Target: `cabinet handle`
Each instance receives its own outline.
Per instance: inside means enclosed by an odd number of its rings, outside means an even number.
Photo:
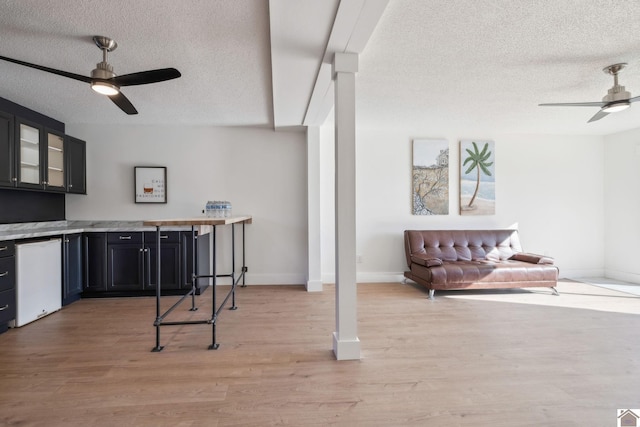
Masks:
[[[131,240],[132,237],[130,236],[119,236],[119,239],[122,240]]]
[[[74,186],[71,184],[69,184],[69,188],[72,188]]]
[[[168,235],[161,235],[160,238],[163,239],[168,239]]]
[[[0,277],[4,277],[8,275],[9,273],[10,272],[6,271],[2,273],[0,273]]]
[[[7,309],[8,307],[9,309],[9,304],[4,305],[6,306],[0,308],[0,311],[3,311]]]
[[[2,246],[4,247],[0,247],[0,251],[4,251],[8,250],[8,246]]]
[[[10,180],[13,182],[17,182],[17,178],[15,177],[14,177]]]

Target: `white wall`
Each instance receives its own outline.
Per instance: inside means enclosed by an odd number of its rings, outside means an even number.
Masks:
[[[206,200],[229,200],[233,205],[233,213],[253,215],[253,224],[247,226],[247,282],[253,284],[302,284],[306,283],[307,267],[306,142],[304,132],[279,132],[258,128],[228,128],[181,126],[122,126],[68,125],[67,132],[87,141],[87,196],[67,195],[67,220],[138,220],[201,216]],[[135,204],[133,193],[134,166],[167,166],[168,204]],[[220,229],[221,244],[229,240],[228,233]]]
[[[606,277],[640,284],[640,221],[638,217],[640,210],[640,129],[630,131],[610,135],[605,138],[605,215],[606,221],[605,230],[604,253],[606,268]]]
[[[406,267],[403,245],[403,230],[408,229],[447,229],[518,228],[524,250],[554,256],[562,277],[602,276],[604,272],[604,252],[602,246],[604,235],[604,156],[603,137],[538,135],[481,135],[479,139],[494,139],[496,152],[496,214],[491,216],[459,216],[459,139],[469,139],[464,133],[452,133],[444,136],[450,143],[450,214],[445,216],[415,216],[411,214],[411,185],[412,141],[418,138],[443,138],[442,134],[425,131],[385,131],[360,129],[357,134],[357,251],[363,261],[358,266],[358,282],[398,281]],[[322,263],[323,281],[334,281],[333,168],[333,129],[331,124],[321,127],[322,189]]]

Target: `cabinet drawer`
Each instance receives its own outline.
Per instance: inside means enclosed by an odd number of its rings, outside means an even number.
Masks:
[[[161,244],[166,243],[180,243],[180,232],[176,231],[161,231]],[[144,235],[145,244],[147,245],[156,243],[156,232],[145,232]]]
[[[0,292],[8,290],[14,288],[15,280],[15,257],[8,257],[6,258],[0,258]]]
[[[15,253],[15,245],[14,241],[0,241],[0,258],[2,257],[6,257],[13,256]]]
[[[0,293],[0,325],[8,322],[16,317],[15,293],[15,289],[11,289]]]
[[[143,240],[143,232],[108,232],[107,235],[107,243],[119,243],[138,244],[142,244]]]

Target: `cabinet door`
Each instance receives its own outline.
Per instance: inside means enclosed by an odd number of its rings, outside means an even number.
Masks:
[[[86,142],[70,136],[66,136],[65,141],[66,161],[66,178],[67,192],[81,194],[86,194]]]
[[[139,232],[127,232],[119,233],[114,232],[108,233],[107,240],[107,258],[108,270],[107,275],[108,291],[127,290],[142,290],[144,282],[144,258],[143,233]]]
[[[63,246],[63,277],[62,304],[66,305],[79,299],[82,290],[82,243],[80,234],[64,235]]]
[[[97,292],[102,292],[106,291],[107,275],[107,244],[106,233],[85,233],[83,238],[84,240],[84,261],[83,265],[84,273],[84,291]]]
[[[66,163],[64,138],[64,134],[46,128],[45,132],[46,136],[46,146],[43,150],[43,170],[45,189],[48,191],[57,191],[64,192],[66,189]]]
[[[5,187],[14,187],[17,181],[15,173],[14,138],[14,119],[12,115],[0,111],[0,186]]]
[[[15,126],[17,170],[17,186],[22,188],[43,189],[45,180],[42,173],[43,161],[45,157],[43,148],[45,144],[43,141],[44,135],[43,127],[35,123],[18,118],[15,118]]]
[[[161,289],[165,290],[174,289],[180,289],[180,265],[181,257],[179,232],[175,231],[161,232]],[[144,237],[145,247],[147,250],[145,253],[145,289],[156,290],[157,276],[157,255],[156,232],[145,232]]]
[[[108,271],[107,275],[109,291],[120,290],[139,290],[143,289],[143,248],[137,244],[109,244],[107,248],[108,254]]]
[[[161,289],[180,289],[180,243],[161,243]],[[148,251],[145,252],[147,259],[147,270],[145,284],[145,289],[156,289],[157,263],[157,247],[154,243],[147,246]]]
[[[192,287],[192,276],[194,271],[193,266],[193,246],[192,244],[193,240],[191,232],[180,232],[181,246],[181,287],[187,289]],[[197,232],[196,234],[196,240],[197,238]]]

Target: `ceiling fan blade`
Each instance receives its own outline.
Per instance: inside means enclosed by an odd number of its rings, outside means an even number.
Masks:
[[[539,106],[587,106],[591,107],[595,106],[600,107],[604,106],[607,103],[603,102],[582,102],[580,103],[549,103],[539,104]]]
[[[636,97],[631,98],[627,101],[630,103],[631,103],[635,102],[640,101],[640,96],[636,96]]]
[[[127,86],[148,84],[165,81],[181,77],[181,73],[175,68],[166,68],[162,69],[159,69],[127,74],[114,77],[112,81],[119,86]]]
[[[87,83],[91,83],[91,78],[86,76],[76,74],[55,69],[30,63],[23,61],[2,56],[0,56],[0,59],[20,65],[51,73]]]
[[[128,99],[121,91],[117,95],[107,96],[123,111],[129,115],[134,115],[139,113],[136,109]]]
[[[590,123],[599,120],[603,118],[609,114],[609,113],[600,110],[587,122]]]

